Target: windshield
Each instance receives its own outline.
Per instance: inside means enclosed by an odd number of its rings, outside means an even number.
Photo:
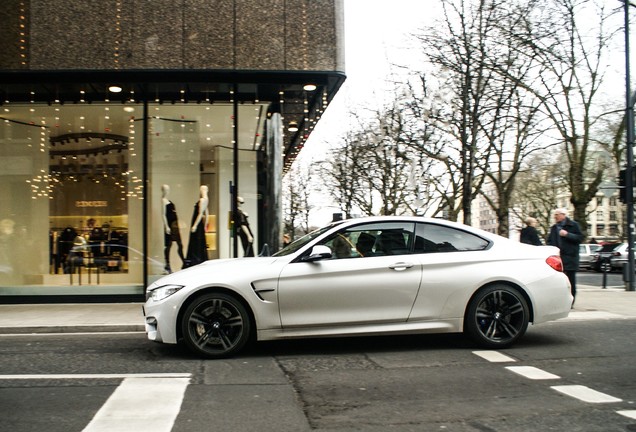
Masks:
[[[335,226],[335,224],[330,224],[330,225],[309,233],[298,239],[293,242],[273,255],[274,256],[283,256],[295,253],[297,251],[313,240],[321,235]]]

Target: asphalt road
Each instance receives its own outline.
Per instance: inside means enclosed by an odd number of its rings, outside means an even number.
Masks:
[[[213,361],[197,359],[181,348],[155,344],[146,340],[142,333],[0,336],[0,430],[16,432],[46,430],[51,432],[90,431],[312,431],[552,431],[636,431],[636,319],[602,319],[589,320],[567,319],[530,328],[524,339],[510,350],[479,352],[461,336],[412,336],[314,340],[260,343],[238,358]]]
[[[577,273],[577,284],[588,285],[598,287],[603,287],[603,282],[607,288],[624,288],[623,273],[615,272],[610,272],[605,274],[593,271],[581,271]]]

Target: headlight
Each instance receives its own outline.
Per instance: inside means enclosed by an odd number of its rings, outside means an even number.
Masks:
[[[184,287],[180,285],[164,285],[147,292],[146,295],[146,300],[151,299],[154,301],[160,301],[174,294]]]

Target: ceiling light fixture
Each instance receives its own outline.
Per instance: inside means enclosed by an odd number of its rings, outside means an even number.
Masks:
[[[303,86],[303,89],[306,91],[315,91],[317,88],[318,87],[314,84],[307,84]]]
[[[108,90],[113,93],[120,93],[122,91],[122,87],[114,85],[110,85],[112,86],[109,86]]]
[[[292,132],[296,132],[299,130],[298,125],[299,124],[295,121],[291,121],[288,126],[288,131]]]

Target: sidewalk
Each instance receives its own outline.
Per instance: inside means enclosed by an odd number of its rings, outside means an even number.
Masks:
[[[144,319],[141,303],[110,303],[108,304],[36,304],[0,305],[0,334],[53,333],[98,332],[144,332]],[[603,289],[592,286],[579,285],[575,306],[568,319],[593,319],[636,318],[636,293],[614,288]]]
[[[97,304],[22,304],[0,305],[0,334],[27,333],[64,333],[87,332],[117,332],[144,331],[144,319],[141,303],[119,303]]]
[[[596,312],[599,317],[603,312],[606,318],[611,318],[611,315],[616,315],[616,318],[636,318],[636,291],[628,292],[623,289],[611,288],[604,289],[595,286],[577,285],[577,296],[573,310],[570,314],[570,318],[581,318]]]

